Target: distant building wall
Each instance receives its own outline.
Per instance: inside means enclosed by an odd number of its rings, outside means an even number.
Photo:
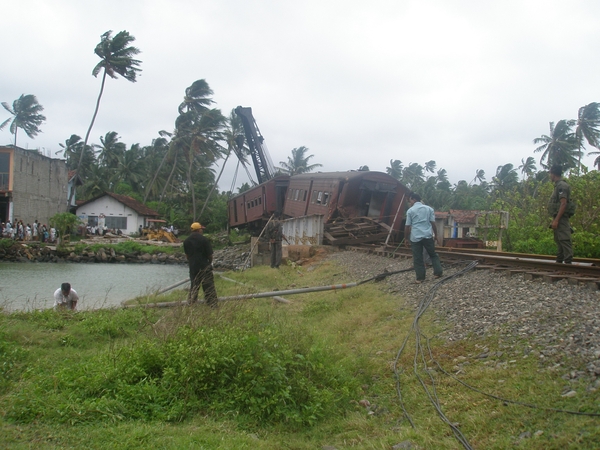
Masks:
[[[0,147],[2,151],[11,150],[11,185],[10,200],[11,205],[10,220],[22,220],[25,224],[32,223],[37,219],[40,223],[48,223],[48,219],[57,213],[66,212],[68,175],[66,161],[47,157],[34,150],[28,150],[12,147]]]
[[[119,229],[126,234],[132,234],[138,231],[139,225],[143,224],[143,218],[134,210],[120,202],[110,197],[105,195],[93,201],[91,201],[77,208],[77,216],[85,223],[91,226],[98,225],[97,219],[102,214],[105,218],[105,225],[110,229]]]

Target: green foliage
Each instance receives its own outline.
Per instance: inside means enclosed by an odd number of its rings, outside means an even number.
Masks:
[[[556,250],[552,230],[548,228],[551,220],[547,210],[547,204],[554,186],[551,182],[543,182],[531,178],[522,182],[513,189],[503,192],[502,197],[497,199],[492,206],[493,209],[508,211],[510,216],[510,224],[506,231],[505,250],[528,253],[541,254],[554,254]],[[600,210],[597,199],[600,198],[600,172],[591,172],[580,176],[571,176],[567,180],[571,187],[571,194],[577,205],[577,212],[571,219],[571,224],[575,232],[573,236],[574,253],[576,257],[600,258]]]
[[[239,418],[241,423],[256,424],[278,423],[295,426],[315,424],[349,400],[348,394],[357,388],[350,373],[345,373],[332,364],[338,357],[328,348],[311,338],[308,333],[293,331],[286,324],[268,323],[259,314],[252,314],[235,323],[202,328],[184,327],[165,340],[143,336],[127,345],[114,346],[92,358],[59,366],[54,376],[49,378],[45,373],[32,374],[10,397],[7,418],[20,423],[35,421],[66,423],[70,424],[100,421],[117,421],[126,419],[179,421],[206,410]],[[85,320],[81,323],[91,334],[124,337],[120,330],[130,329],[139,318],[139,311],[108,311],[95,314],[93,320]],[[68,334],[61,336],[61,344],[69,347],[72,337]]]
[[[93,244],[77,243],[74,247],[74,252],[80,254],[85,251],[89,251],[98,252],[101,248],[106,249],[113,249],[116,254],[149,253],[147,254],[164,253],[181,253],[182,249],[179,247],[155,246],[140,244],[139,242],[131,241],[126,241],[115,244]]]
[[[73,214],[66,212],[64,213],[58,213],[53,216],[49,218],[49,224],[53,227],[57,229],[59,238],[59,246],[64,246],[65,244],[64,239],[70,231],[74,231],[74,229],[77,225],[81,223],[80,219]]]

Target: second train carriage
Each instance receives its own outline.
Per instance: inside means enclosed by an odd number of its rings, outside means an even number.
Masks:
[[[328,223],[338,218],[346,218],[367,217],[394,227],[397,231],[401,229],[404,212],[403,207],[399,208],[401,203],[406,204],[410,190],[393,177],[382,172],[370,171],[310,173],[296,175],[290,178],[290,182],[287,192],[283,213],[287,217],[299,217],[308,215],[319,214],[324,216],[324,222]]]
[[[228,204],[229,226],[247,228],[252,232],[259,232],[273,213],[280,212],[285,218],[299,217],[316,214],[323,215],[325,223],[341,218],[349,219],[359,217],[368,217],[394,227],[394,231],[402,231],[405,206],[407,202],[409,190],[396,179],[382,172],[369,171],[345,172],[307,173],[290,177],[285,175],[278,176],[230,199]]]

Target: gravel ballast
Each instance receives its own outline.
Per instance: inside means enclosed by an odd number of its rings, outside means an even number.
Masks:
[[[498,337],[499,352],[506,353],[506,357],[537,357],[542,367],[563,372],[564,379],[577,379],[586,375],[592,378],[592,389],[598,388],[600,373],[600,292],[586,287],[568,284],[566,280],[549,283],[538,280],[525,280],[522,274],[509,276],[496,272],[475,269],[459,277],[445,279],[467,266],[463,264],[444,265],[444,276],[429,309],[444,326],[444,331],[437,336],[447,341],[456,341],[474,338]],[[359,281],[387,271],[395,271],[412,267],[412,259],[395,259],[349,251],[331,254],[332,258]],[[421,284],[415,284],[415,273],[411,271],[387,277],[384,282],[387,290],[401,297],[410,305],[416,306],[439,280],[433,280],[432,270],[428,267],[426,281]],[[485,349],[481,354],[486,358]]]

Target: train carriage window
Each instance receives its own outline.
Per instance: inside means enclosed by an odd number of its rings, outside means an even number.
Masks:
[[[315,189],[312,193],[311,202],[313,205],[316,202],[317,192]]]
[[[294,200],[296,201],[298,200],[299,190],[295,190],[294,196]]]
[[[323,197],[323,201],[322,203],[323,205],[327,205],[329,201],[330,195],[330,193],[326,192],[325,192]]]
[[[259,197],[258,202],[260,206],[262,203],[262,197]]]
[[[307,198],[307,193],[308,193],[305,189],[303,192],[303,202],[306,202]]]
[[[321,204],[323,196],[323,192],[321,191],[319,191],[317,196],[317,200],[316,202],[317,204]]]
[[[251,203],[249,202],[247,202],[247,209],[250,209],[251,205]]]

